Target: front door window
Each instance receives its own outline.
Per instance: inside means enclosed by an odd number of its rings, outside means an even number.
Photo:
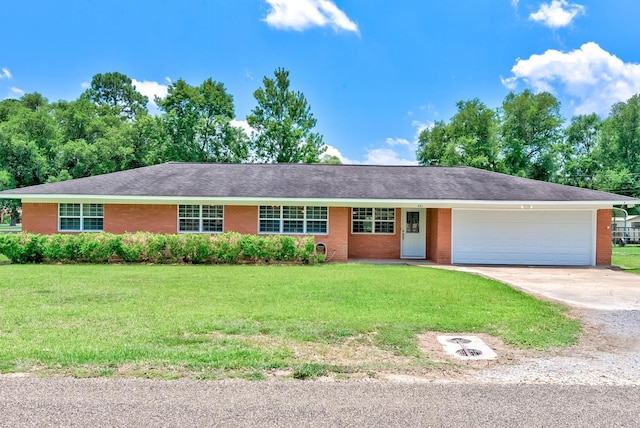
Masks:
[[[406,233],[420,233],[419,227],[420,225],[420,213],[413,211],[406,211]]]

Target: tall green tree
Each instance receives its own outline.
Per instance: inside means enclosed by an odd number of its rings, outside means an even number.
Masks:
[[[508,94],[502,104],[501,115],[501,148],[505,171],[510,174],[540,180],[549,181],[553,179],[556,171],[562,137],[562,125],[564,120],[560,113],[560,103],[552,94],[545,92],[535,94],[528,90],[518,94],[512,92]]]
[[[248,138],[241,129],[232,126],[231,122],[235,116],[233,98],[226,90],[223,84],[209,78],[198,86],[192,86],[181,79],[171,84],[166,98],[156,100],[159,107],[165,113],[162,118],[167,136],[165,155],[166,160],[201,162],[239,162],[247,160],[249,156]]]
[[[601,163],[598,158],[600,153],[598,149],[602,121],[598,115],[594,113],[589,115],[579,115],[572,118],[570,124],[565,130],[565,137],[561,152],[561,164],[559,178],[560,183],[579,187],[590,188],[594,188],[595,184],[595,176],[601,169]]]
[[[498,150],[496,114],[477,98],[466,101],[460,101],[456,104],[458,110],[449,123],[440,121],[435,123],[433,127],[422,131],[419,137],[417,157],[419,162],[424,165],[465,165],[495,171],[498,167]]]
[[[609,115],[602,124],[598,157],[602,167],[596,176],[596,183],[599,189],[607,190],[626,195],[640,196],[640,94],[636,94],[626,101],[617,103],[612,107]]]
[[[317,163],[326,149],[322,136],[318,133],[312,132],[317,123],[302,92],[290,90],[289,72],[279,67],[274,73],[274,78],[264,77],[263,86],[253,93],[258,104],[247,117],[247,123],[255,130],[252,136],[254,153],[257,161],[272,163]]]
[[[417,159],[421,165],[434,166],[444,166],[459,165],[458,155],[455,152],[455,147],[451,144],[450,131],[450,125],[442,121],[436,121],[433,126],[422,131],[419,136],[418,141]]]
[[[618,168],[625,166],[634,172],[640,172],[640,95],[635,95],[625,102],[616,103],[612,108],[610,113],[602,125],[602,134],[601,142],[603,151],[602,155],[605,168]]]
[[[115,114],[126,120],[133,120],[148,113],[147,108],[148,98],[137,91],[132,80],[127,76],[118,72],[108,72],[110,73],[97,74],[92,78],[90,86],[83,95],[104,110],[109,111],[105,114]]]

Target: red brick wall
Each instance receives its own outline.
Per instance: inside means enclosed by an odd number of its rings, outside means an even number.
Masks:
[[[440,208],[438,209],[428,209],[427,219],[428,225],[427,229],[428,233],[427,242],[427,258],[438,264],[451,264],[451,234],[452,210],[447,208]]]
[[[110,233],[119,234],[128,232],[177,233],[177,205],[133,204],[104,204],[104,231]]]
[[[597,211],[596,242],[596,265],[601,265],[606,266],[611,265],[612,245],[612,231],[611,226],[612,210],[608,209],[601,209]]]
[[[22,203],[22,228],[25,232],[41,234],[53,234],[58,232],[58,203]]]
[[[347,218],[347,225],[349,233],[348,240],[348,257],[358,259],[400,259],[400,237],[399,230],[400,228],[401,210],[396,208],[396,215],[395,234],[391,235],[363,234],[351,234],[351,219]]]
[[[344,262],[348,260],[349,236],[350,208],[346,207],[329,207],[329,235],[314,235],[316,243],[323,242],[327,247],[327,260],[334,262]]]
[[[226,205],[224,208],[224,232],[238,232],[244,234],[257,234],[258,230],[258,206],[234,206]]]

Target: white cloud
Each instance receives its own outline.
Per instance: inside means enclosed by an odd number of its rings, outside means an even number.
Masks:
[[[414,119],[411,124],[417,129],[412,140],[404,138],[387,138],[385,141],[386,147],[381,147],[372,149],[366,151],[366,155],[365,164],[388,165],[417,165],[418,163],[415,156],[418,145],[418,140],[420,132],[428,127],[428,125]]]
[[[433,122],[428,123],[424,123],[417,120],[413,120],[411,124],[412,126],[416,127],[416,131],[414,137],[414,145],[418,146],[417,145],[417,141],[419,137],[420,134],[426,129],[433,127]]]
[[[277,29],[302,31],[309,28],[329,26],[337,31],[341,30],[358,33],[358,26],[341,10],[332,1],[326,0],[266,0],[271,7],[270,11],[264,20],[269,25]]]
[[[543,3],[538,11],[530,14],[529,19],[539,22],[548,27],[553,28],[560,28],[570,25],[574,18],[581,14],[584,14],[586,9],[585,6],[573,3],[571,4],[566,0],[552,0],[551,3]]]
[[[517,8],[519,3],[519,0],[511,0],[511,3],[512,7]]]
[[[234,127],[242,129],[247,136],[251,136],[253,129],[248,123],[246,120],[238,120],[234,119],[230,121],[230,124]]]
[[[25,91],[19,88],[15,87],[11,87],[10,90],[10,94],[8,98],[17,98],[22,97],[25,93]]]
[[[640,63],[626,63],[616,56],[604,50],[595,42],[584,43],[579,49],[568,52],[549,50],[539,55],[533,55],[527,59],[518,59],[511,70],[514,76],[501,80],[508,89],[514,89],[520,79],[537,91],[546,91],[557,93],[559,89],[571,98],[571,103],[575,105],[575,114],[584,114],[597,113],[604,116],[615,102],[625,101],[635,94],[640,92]]]
[[[387,138],[385,142],[389,145],[391,146],[395,146],[397,145],[410,147],[412,144],[409,140],[402,138]]]
[[[10,79],[13,77],[9,69],[5,68],[1,68],[0,71],[0,79],[4,78],[9,79]]]
[[[331,156],[335,156],[344,164],[359,164],[362,162],[355,161],[348,158],[343,155],[336,147],[329,145],[327,145],[327,149],[324,154],[325,155]]]
[[[373,165],[417,165],[417,161],[414,159],[412,160],[403,158],[394,150],[386,148],[376,148],[378,149],[367,150],[365,162],[363,163]]]
[[[154,101],[156,96],[160,98],[166,98],[168,91],[168,86],[154,81],[137,81],[136,79],[132,79],[132,83],[136,90],[143,95],[147,96],[149,99],[149,104],[153,107],[158,107]]]
[[[80,86],[84,89],[88,89],[90,87],[90,83],[85,81],[86,82],[82,82]]]

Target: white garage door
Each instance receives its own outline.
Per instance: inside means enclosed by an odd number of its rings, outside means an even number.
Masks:
[[[558,265],[593,265],[595,248],[594,229],[594,211],[528,211],[454,210],[452,214],[452,263],[489,264]]]

